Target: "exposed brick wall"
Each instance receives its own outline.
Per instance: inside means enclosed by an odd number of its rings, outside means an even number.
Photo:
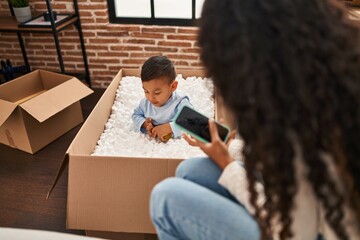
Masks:
[[[199,58],[199,49],[196,42],[196,36],[198,31],[197,27],[186,27],[110,24],[108,17],[107,4],[106,0],[79,0],[78,3],[92,83],[94,87],[106,87],[117,73],[120,68],[125,67],[139,68],[149,56],[161,54],[166,55],[175,63],[176,68],[202,68]],[[24,33],[23,37],[31,69],[46,69],[52,71],[60,71],[54,42],[51,34]],[[65,70],[69,72],[83,71],[84,69],[78,35],[75,26],[71,26],[59,33],[59,38],[64,60]],[[0,33],[0,59],[10,59],[16,65],[23,65],[23,61],[20,48],[15,33]],[[67,13],[72,12],[73,8],[72,0],[52,1],[53,10],[59,13]],[[46,10],[45,0],[30,0],[33,16],[39,15]],[[0,1],[0,15],[11,15],[6,1]]]

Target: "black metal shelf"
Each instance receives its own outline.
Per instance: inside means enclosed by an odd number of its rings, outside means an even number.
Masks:
[[[30,71],[30,67],[27,56],[23,40],[21,33],[27,32],[28,33],[45,33],[52,34],[54,39],[56,49],[61,73],[66,73],[63,61],[58,35],[59,32],[72,25],[74,25],[78,31],[83,59],[85,71],[85,80],[89,87],[91,87],[90,75],[84,41],[79,14],[78,5],[77,0],[73,0],[74,8],[74,13],[65,20],[58,24],[55,22],[53,14],[50,14],[50,25],[46,27],[40,26],[23,27],[19,27],[19,23],[16,21],[12,7],[9,5],[12,16],[0,16],[0,32],[13,32],[17,33],[19,44],[20,45],[24,61],[26,67],[28,72]],[[53,12],[50,0],[45,0],[47,5],[47,9],[49,13]]]

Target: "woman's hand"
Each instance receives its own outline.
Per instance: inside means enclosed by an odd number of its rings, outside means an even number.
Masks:
[[[226,143],[225,143],[220,139],[216,125],[215,125],[214,121],[213,121],[209,119],[209,127],[211,139],[211,143],[205,143],[194,138],[187,134],[183,134],[184,139],[192,146],[197,146],[201,148],[221,169],[223,169],[233,160],[228,151],[228,147],[230,143],[234,138],[236,133],[235,129],[231,132]]]

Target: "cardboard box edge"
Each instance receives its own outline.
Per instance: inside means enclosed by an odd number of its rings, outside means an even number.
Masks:
[[[67,150],[63,160],[61,164],[53,181],[53,183],[49,190],[46,199],[50,198],[52,192],[55,188],[58,182],[66,167],[68,166],[69,162],[69,153],[71,152],[72,148],[74,142],[77,141],[79,133],[80,133],[81,129],[80,129],[70,144]],[[101,100],[110,89],[111,88],[109,88],[112,83],[111,82],[108,88],[107,88],[87,118],[84,123],[83,126],[89,121],[90,117],[94,114],[93,111],[100,103],[101,105]],[[122,74],[122,70],[124,69],[120,69],[118,73],[115,77],[119,74]]]
[[[2,110],[0,114],[0,126],[6,121],[13,112],[16,109],[17,105],[7,101],[0,99],[0,108],[2,108]]]

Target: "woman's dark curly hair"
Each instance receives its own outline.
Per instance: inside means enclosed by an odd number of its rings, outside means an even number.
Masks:
[[[250,200],[256,211],[255,215],[262,233],[262,239],[270,239],[273,233],[270,222],[275,216],[279,218],[282,228],[279,234],[282,239],[290,238],[293,234],[291,230],[292,221],[291,210],[294,206],[294,196],[297,191],[296,173],[294,163],[296,153],[295,144],[301,149],[302,160],[307,170],[307,176],[317,197],[324,207],[327,221],[340,239],[348,239],[349,236],[342,222],[344,214],[342,206],[348,206],[354,213],[360,226],[360,41],[359,28],[348,17],[346,10],[337,2],[326,0],[207,0],[204,4],[200,25],[199,42],[201,49],[201,58],[209,75],[235,117],[239,133],[244,141],[243,152],[251,196]],[[263,208],[256,207],[255,203],[258,198],[254,183],[259,180],[259,172],[265,188],[266,202]],[[338,171],[339,183],[330,173],[328,165],[323,158],[324,153],[328,155]]]

